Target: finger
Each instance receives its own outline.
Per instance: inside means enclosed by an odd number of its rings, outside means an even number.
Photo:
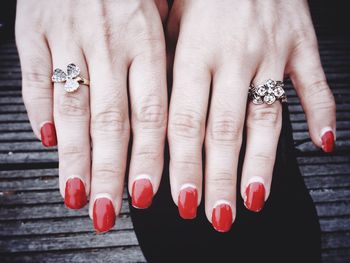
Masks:
[[[45,36],[37,32],[27,30],[27,25],[23,25],[22,17],[20,16],[16,21],[16,38],[19,55],[21,63],[22,77],[22,90],[24,102],[32,128],[36,137],[40,139],[45,147],[51,147],[57,145],[56,131],[53,119],[53,87],[51,81],[51,70],[52,66],[50,50],[47,44]]]
[[[207,217],[217,231],[221,232],[225,232],[229,231],[234,220],[236,208],[236,183],[238,158],[242,140],[242,133],[244,121],[247,94],[251,73],[246,70],[241,68],[239,62],[234,64],[231,62],[227,63],[214,73],[213,88],[205,142],[206,160],[205,189],[205,208]]]
[[[166,81],[165,48],[163,36],[159,36],[159,45],[150,45],[143,50],[133,61],[129,70],[129,88],[131,105],[133,141],[129,174],[129,191],[132,197],[132,205],[137,208],[146,208],[151,205],[153,197],[159,186],[163,169],[164,155],[164,149],[167,121],[167,96]],[[158,31],[161,32],[161,27]]]
[[[202,147],[205,131],[205,124],[211,78],[209,70],[204,62],[200,60],[203,56],[189,49],[183,48],[178,44],[174,66],[173,85],[169,113],[168,135],[170,155],[170,162],[169,171],[172,195],[174,202],[178,205],[180,216],[185,219],[190,219],[196,216],[197,207],[201,199],[202,187]]]
[[[265,103],[257,105],[250,101],[248,105],[246,123],[247,132],[246,149],[242,171],[241,190],[241,194],[245,202],[245,206],[251,211],[258,212],[263,208],[265,201],[269,196],[278,142],[282,124],[282,110],[281,103],[277,101],[270,105]],[[261,64],[252,84],[257,87],[261,84],[267,83],[268,78],[279,81],[283,80],[284,66],[282,58],[277,61],[272,59],[267,62]],[[266,91],[265,96],[268,96],[275,89],[275,85],[270,91],[267,87],[263,87]],[[272,85],[276,82],[272,81]]]
[[[123,192],[129,134],[128,100],[127,93],[127,77],[128,71],[127,66],[129,62],[122,52],[118,52],[118,59],[112,56],[109,50],[101,49],[91,53],[87,56],[91,80],[91,136],[93,145],[92,164],[92,174],[90,206],[90,215],[93,220],[94,227],[97,232],[105,232],[112,228],[115,223],[115,218],[120,212]]]
[[[334,147],[334,143],[336,135],[336,108],[333,95],[327,83],[325,74],[322,68],[318,51],[317,42],[314,32],[310,32],[313,35],[312,40],[308,41],[296,48],[291,57],[291,60],[289,64],[289,74],[295,87],[305,113],[309,128],[309,132],[312,140],[315,145],[322,148],[326,152],[332,152]]]
[[[69,93],[65,91],[65,83],[54,83],[54,117],[56,125],[58,141],[60,189],[65,201],[66,206],[73,209],[78,209],[83,207],[87,202],[87,197],[90,187],[90,170],[91,156],[89,129],[90,112],[89,107],[89,88],[82,84],[75,92]],[[59,68],[67,72],[67,65],[73,62],[81,69],[81,76],[88,79],[89,77],[84,56],[81,49],[76,45],[72,43],[70,34],[63,34],[58,37],[55,35],[49,37],[49,41],[52,52],[52,57],[54,69]]]

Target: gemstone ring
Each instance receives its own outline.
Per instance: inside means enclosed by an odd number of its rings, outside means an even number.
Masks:
[[[80,84],[86,85],[89,86],[90,82],[86,79],[80,76],[80,68],[73,63],[70,63],[67,67],[67,73],[62,70],[58,68],[55,69],[52,76],[52,82],[59,83],[65,82],[65,83],[64,87],[65,91],[70,93],[75,91],[79,88]]]
[[[248,97],[251,99],[254,104],[259,105],[265,103],[269,105],[273,104],[276,100],[280,100],[283,104],[283,102],[287,102],[287,98],[285,92],[283,88],[285,84],[281,81],[277,81],[270,79],[268,79],[265,83],[257,86],[255,86],[252,84],[250,85]]]

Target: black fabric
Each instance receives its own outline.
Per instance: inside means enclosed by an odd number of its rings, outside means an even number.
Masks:
[[[267,201],[263,210],[259,213],[250,212],[244,206],[239,193],[239,182],[237,186],[237,216],[230,232],[226,233],[219,233],[214,230],[205,215],[203,201],[198,209],[197,218],[193,220],[184,220],[179,217],[177,208],[171,199],[168,169],[169,157],[168,148],[166,148],[164,172],[160,188],[154,199],[152,206],[146,210],[137,210],[130,205],[132,221],[142,250],[148,262],[321,262],[321,232],[315,208],[299,170],[294,153],[291,124],[289,118],[288,108],[284,104],[283,111],[283,121],[282,130],[279,142],[270,197]],[[244,146],[241,152],[239,174],[241,168],[244,151]]]

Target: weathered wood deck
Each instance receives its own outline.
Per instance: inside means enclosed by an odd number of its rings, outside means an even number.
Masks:
[[[137,241],[130,218],[128,205],[125,194],[123,203],[122,214],[113,230],[103,235],[95,235],[86,208],[78,211],[66,210],[58,190],[57,153],[55,149],[44,149],[34,136],[31,130],[21,96],[21,77],[19,61],[14,41],[10,40],[0,45],[0,262],[110,262],[141,262],[145,261]],[[337,104],[337,134],[336,151],[331,155],[323,153],[312,145],[309,138],[304,114],[293,90],[288,86],[289,105],[298,160],[306,184],[316,205],[323,234],[322,241],[324,262],[350,262],[350,110],[350,39],[343,36],[321,36],[319,40],[322,59],[329,82],[334,92]]]

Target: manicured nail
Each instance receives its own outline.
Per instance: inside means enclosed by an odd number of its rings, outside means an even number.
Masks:
[[[197,211],[198,196],[196,188],[195,188],[191,186],[187,186],[180,190],[180,192],[178,198],[178,208],[180,216],[184,219],[192,219],[196,217]]]
[[[143,209],[147,208],[152,204],[153,194],[153,189],[151,181],[147,178],[142,178],[135,180],[132,187],[132,206],[136,208]]]
[[[106,232],[112,228],[114,226],[116,217],[113,204],[111,200],[110,199],[105,197],[101,197],[96,199],[93,206],[93,224],[96,231],[100,233]]]
[[[50,147],[55,146],[57,145],[57,141],[55,128],[54,124],[50,122],[45,122],[41,127],[40,131],[41,135],[41,139],[42,143],[45,147]]]
[[[65,195],[64,202],[67,207],[73,209],[79,209],[85,206],[87,202],[87,198],[85,188],[85,186],[81,179],[77,178],[71,178],[67,180],[65,190]]]
[[[265,200],[265,188],[263,184],[259,182],[253,182],[248,185],[245,192],[246,196],[245,205],[249,210],[256,212],[258,212],[263,208]]]
[[[329,153],[333,151],[334,147],[334,136],[333,132],[329,130],[324,133],[321,138],[322,142],[322,148],[324,152]]]
[[[232,216],[232,210],[230,205],[226,203],[222,203],[215,206],[212,212],[212,224],[215,230],[219,232],[227,232],[231,229],[233,217]]]

